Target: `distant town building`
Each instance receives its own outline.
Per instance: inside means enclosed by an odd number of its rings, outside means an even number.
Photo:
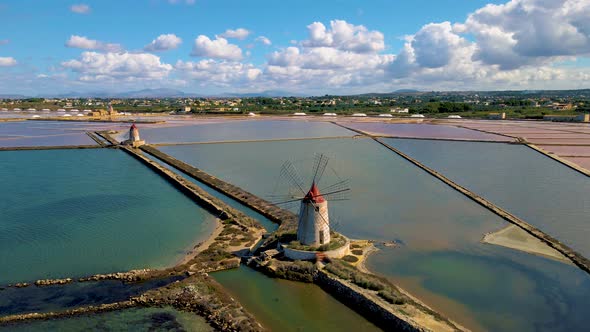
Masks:
[[[186,113],[192,112],[191,111],[191,107],[187,106],[184,106],[181,110],[182,111]]]
[[[554,103],[550,106],[555,110],[571,110],[575,108],[573,104],[569,103]]]
[[[564,115],[545,115],[542,119],[546,121],[563,122],[590,122],[590,114],[580,114],[578,115],[570,115],[572,116]]]
[[[100,109],[92,111],[88,110],[84,110],[84,112],[89,111],[90,111],[88,115],[93,117],[106,118],[111,118],[115,117],[119,115],[119,113],[115,111],[110,103],[109,102],[108,108],[107,110],[103,109]]]
[[[506,119],[506,115],[505,112],[501,112],[503,113],[492,113],[488,114],[487,118],[491,120],[502,120]]]
[[[409,113],[409,109],[407,108],[394,108],[390,109],[390,112],[393,113],[405,114]]]

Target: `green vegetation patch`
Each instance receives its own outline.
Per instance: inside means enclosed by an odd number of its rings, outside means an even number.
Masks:
[[[324,269],[342,279],[347,280],[360,287],[370,290],[379,292],[377,294],[391,304],[401,304],[405,303],[406,297],[393,285],[386,280],[373,275],[366,274],[361,272],[349,263],[342,260],[332,260],[329,264],[328,263]],[[353,256],[345,256],[349,257],[357,258]]]
[[[347,262],[354,263],[359,261],[358,257],[351,255],[347,255],[343,257],[342,256],[342,260],[346,261]]]
[[[312,262],[304,261],[285,262],[283,261],[274,260],[272,265],[274,269],[272,271],[272,276],[275,277],[290,280],[312,283],[314,274],[316,270],[315,266]]]

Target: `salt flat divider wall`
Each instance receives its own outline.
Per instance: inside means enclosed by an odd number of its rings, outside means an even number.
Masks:
[[[436,171],[427,167],[416,160],[376,138],[374,140],[430,174],[437,178],[443,182],[504,219],[513,224],[514,224],[533,236],[537,238],[562,254],[572,261],[576,265],[583,270],[590,274],[590,261],[586,258],[558,240],[543,232],[532,225],[519,218],[499,207],[482,197],[457,184]]]
[[[178,169],[199,181],[209,186],[219,192],[243,204],[268,218],[272,221],[287,227],[295,226],[297,222],[297,216],[291,212],[281,208],[253,194],[248,192],[241,188],[226,182],[211,175],[193,166],[187,164],[160,151],[152,146],[145,145],[140,147],[141,150],[153,156]]]
[[[581,167],[574,163],[566,160],[554,154],[549,154],[549,153],[533,144],[527,143],[525,145],[539,153],[543,154],[543,155],[556,161],[572,169],[589,177],[590,177],[590,171],[582,167]]]
[[[132,308],[139,305],[136,301],[129,300],[120,302],[99,305],[93,306],[89,306],[56,312],[34,313],[19,314],[0,317],[0,325],[5,324],[21,322],[33,320],[45,320],[65,318],[81,315],[93,314],[126,309]]]
[[[130,147],[122,147],[122,149],[155,171],[190,197],[196,200],[198,204],[222,220],[232,219],[236,222],[244,227],[250,227],[254,225],[258,226],[258,221],[231,207],[220,200],[212,196],[196,185],[180,176],[165,168],[153,161],[142,155],[140,151]]]
[[[338,123],[332,122],[342,127],[356,132],[371,138],[375,141],[438,179],[452,188],[458,191],[482,206],[509,222],[519,227],[531,235],[537,238],[562,254],[566,257],[582,270],[590,274],[590,260],[589,260],[568,246],[521,219],[506,211],[500,207],[454,182],[435,170],[429,168],[415,159],[386,143],[382,141],[377,137],[361,131],[350,128]]]

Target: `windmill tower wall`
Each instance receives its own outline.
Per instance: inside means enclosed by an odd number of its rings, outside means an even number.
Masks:
[[[140,141],[139,131],[136,126],[133,125],[130,129],[129,134],[129,140],[133,142],[134,141]]]
[[[141,140],[139,135],[139,131],[137,127],[134,124],[130,127],[128,135],[128,140],[125,141],[124,144],[130,145],[133,147],[138,147],[145,144],[145,141]]]
[[[330,241],[330,231],[328,209],[327,201],[323,200],[320,202],[312,202],[308,200],[303,200],[300,208],[298,228],[297,237],[300,243],[311,246],[317,246],[329,243]]]

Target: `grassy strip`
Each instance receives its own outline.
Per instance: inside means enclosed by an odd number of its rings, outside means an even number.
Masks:
[[[394,286],[384,279],[358,271],[355,267],[344,261],[340,260],[333,260],[326,265],[325,269],[329,272],[337,276],[342,279],[350,281],[356,285],[369,290],[376,291],[379,296],[388,302],[394,304],[401,305],[406,302],[406,297]]]

